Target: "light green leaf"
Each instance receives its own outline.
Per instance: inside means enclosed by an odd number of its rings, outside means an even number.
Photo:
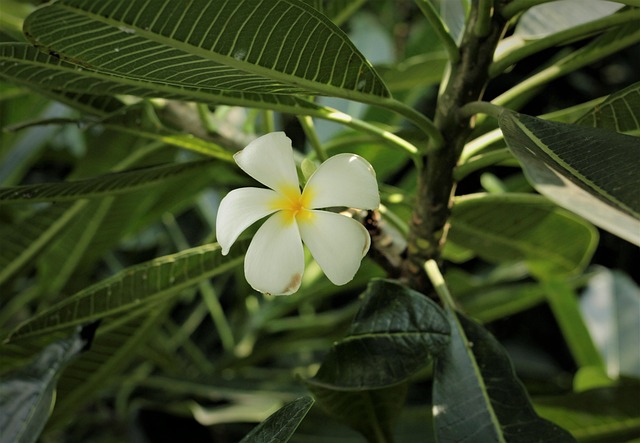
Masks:
[[[543,417],[556,423],[569,431],[581,442],[625,442],[632,438],[637,436],[640,431],[640,416],[638,406],[638,400],[640,396],[640,384],[636,381],[627,381],[615,387],[599,388],[583,392],[550,397],[535,400],[535,409]]]
[[[8,337],[9,341],[45,334],[110,316],[115,314],[142,307],[144,303],[160,302],[201,281],[231,269],[241,263],[247,245],[242,242],[233,248],[227,256],[222,256],[218,244],[208,244],[165,256],[127,268],[112,276],[82,290],[47,309],[17,326]]]
[[[156,80],[96,71],[87,67],[80,66],[60,60],[57,56],[48,55],[27,44],[15,43],[0,43],[0,74],[5,78],[39,91],[53,91],[54,97],[74,106],[54,91],[66,91],[70,95],[80,95],[93,92],[103,95],[129,95],[150,98],[154,97],[271,109],[283,112],[316,114],[320,107],[308,100],[292,95],[256,93],[251,91],[234,91],[155,81]]]
[[[327,414],[348,425],[352,428],[362,433],[369,442],[384,441],[393,441],[392,434],[393,427],[405,403],[408,388],[408,384],[403,384],[376,390],[340,391],[325,388],[310,384],[309,388],[316,398],[319,405],[324,409]]]
[[[526,391],[516,376],[508,355],[495,338],[480,326],[446,308],[451,327],[451,341],[445,351],[436,359],[433,386],[433,399],[434,423],[438,442],[457,442],[461,441],[525,443],[534,441],[555,442],[571,442],[576,441],[565,431],[535,414]]]
[[[7,188],[0,188],[0,204],[16,202],[50,202],[71,201],[86,198],[93,198],[108,195],[115,195],[141,189],[177,177],[194,174],[203,174],[214,163],[210,161],[195,161],[178,164],[149,167],[129,171],[113,173],[89,179],[65,182],[18,186]]]
[[[540,38],[610,15],[624,6],[614,2],[598,0],[561,0],[534,6],[527,10],[518,21],[514,34],[525,39],[533,39]]]
[[[363,303],[344,339],[335,344],[326,356],[316,376],[306,383],[335,390],[354,390],[382,388],[402,383],[427,365],[431,356],[438,353],[448,340],[448,326],[440,307],[427,297],[409,289],[392,280],[374,280],[369,285],[365,293]]]
[[[255,428],[239,442],[242,443],[265,443],[280,442],[285,443],[289,441],[297,428],[312,406],[315,401],[310,397],[301,397],[283,407],[269,417],[262,423]]]
[[[194,0],[184,5],[168,0],[150,2],[145,0],[109,0],[97,3],[89,0],[64,0],[37,10],[24,21],[24,32],[34,44],[76,64],[99,70],[178,86],[241,92],[291,94],[326,94],[354,100],[375,101],[390,96],[384,84],[370,65],[341,30],[322,14],[299,0]]]
[[[638,138],[600,129],[550,122],[526,115],[509,112],[502,112],[499,122],[507,143],[522,165],[529,181],[539,192],[560,205],[576,213],[600,227],[640,246],[640,173],[640,139]]]
[[[579,119],[576,123],[582,125],[600,128],[636,136],[640,136],[640,81],[610,95],[601,103],[594,107]]]
[[[452,209],[451,226],[448,237],[453,242],[472,250],[479,256],[489,261],[498,262],[517,260],[526,261],[532,271],[540,273],[578,273],[587,265],[597,244],[597,231],[589,224],[538,195],[508,193],[510,194],[482,194],[466,196],[456,200]]]
[[[88,340],[84,333],[78,331],[68,338],[54,342],[41,351],[31,363],[18,371],[0,380],[0,436],[0,443],[32,443],[36,442],[48,419],[55,396],[56,383],[61,372],[65,367],[87,344]]]
[[[637,339],[640,333],[640,290],[633,280],[623,273],[601,269],[589,282],[580,300],[580,307],[587,326],[595,343],[604,359],[606,364],[607,374],[614,379],[624,376],[640,378],[640,356]]]
[[[416,88],[430,86],[439,83],[443,77],[444,71],[448,61],[448,54],[443,50],[439,49],[433,52],[414,56],[394,65],[387,67],[383,66],[377,68],[389,88],[392,92],[412,90]]]

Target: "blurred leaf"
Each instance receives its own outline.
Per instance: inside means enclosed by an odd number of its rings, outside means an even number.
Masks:
[[[522,165],[529,180],[538,191],[560,205],[576,213],[600,227],[640,246],[640,174],[640,138],[600,129],[551,122],[507,111],[501,114],[499,121],[507,143]]]
[[[576,124],[606,129],[631,135],[640,136],[640,82],[632,84],[628,87],[614,93],[609,96],[601,103],[595,106],[577,121]]]
[[[408,388],[408,384],[403,384],[381,389],[353,391],[341,391],[324,388],[310,383],[309,388],[316,398],[320,406],[331,416],[360,432],[371,442],[384,441],[393,441],[392,434],[393,427],[404,406]]]
[[[507,442],[511,443],[539,441],[549,442],[570,442],[575,441],[567,432],[536,415],[524,387],[516,376],[506,351],[501,346],[485,329],[447,308],[447,313],[451,326],[451,341],[443,354],[436,359],[433,386],[433,400],[434,422],[438,441],[442,443],[463,441],[492,442]]]
[[[29,217],[14,224],[3,227],[0,231],[0,285],[18,272],[40,252],[86,205],[88,201],[79,201],[71,205],[52,205],[33,214]]]
[[[185,87],[197,87],[224,91],[289,94],[327,94],[349,99],[375,101],[390,96],[385,86],[370,65],[341,30],[316,10],[296,0],[280,0],[269,2],[258,0],[239,0],[232,2],[217,0],[195,0],[184,6],[169,0],[160,0],[151,3],[145,0],[117,0],[104,4],[86,0],[64,0],[35,11],[24,22],[24,33],[35,45],[57,53],[62,58],[76,64],[111,73]],[[308,44],[312,37],[316,44]]]
[[[142,308],[143,303],[160,302],[203,280],[220,274],[236,266],[241,262],[247,245],[240,241],[226,257],[221,255],[219,245],[215,243],[192,248],[170,255],[165,256],[127,268],[112,276],[84,289],[56,304],[26,321],[13,330],[8,339],[12,341],[21,338],[36,336],[48,333],[134,309]]]
[[[315,377],[307,381],[307,383],[329,389],[350,391],[354,390],[383,388],[404,382],[417,372],[427,366],[430,357],[438,353],[447,342],[449,329],[441,309],[437,304],[424,295],[409,289],[392,280],[374,280],[369,285],[364,295],[363,303],[344,339],[335,344],[326,356]]]
[[[302,397],[286,405],[276,412],[255,428],[242,439],[240,443],[263,443],[280,442],[285,443],[289,441],[293,434],[312,406],[315,401],[310,397]]]
[[[578,273],[588,264],[597,243],[597,231],[589,224],[558,207],[543,197],[538,195],[509,193],[510,194],[482,194],[465,196],[457,199],[452,209],[451,226],[448,237],[453,242],[472,250],[479,256],[489,261],[496,262],[523,260],[527,262],[531,270],[544,273]]]
[[[18,202],[37,202],[66,201],[97,197],[107,195],[114,195],[144,188],[163,182],[177,176],[206,173],[207,168],[212,165],[212,161],[206,160],[142,168],[134,170],[113,173],[89,179],[65,182],[28,185],[6,188],[0,188],[0,204]]]
[[[548,397],[535,400],[535,408],[540,415],[570,431],[578,441],[583,442],[613,443],[618,442],[626,442],[630,439],[637,436],[640,431],[640,384],[636,381],[626,381],[615,387],[600,388],[578,393],[572,393],[561,396]]]
[[[79,331],[69,337],[50,344],[27,366],[1,380],[0,389],[0,442],[5,443],[29,443],[36,442],[48,419],[55,396],[56,383],[61,372],[65,367],[87,344],[91,338]]]
[[[53,410],[48,427],[64,426],[77,415],[83,406],[95,400],[112,383],[119,383],[121,372],[126,369],[133,359],[140,355],[140,349],[157,330],[157,326],[167,313],[166,305],[161,309],[155,309],[138,311],[136,315],[128,315],[113,324],[108,324],[98,330],[89,350],[83,353],[73,362],[69,366],[59,379],[56,406]]]
[[[0,75],[7,79],[27,86],[38,91],[63,91],[73,97],[82,97],[88,91],[96,90],[105,95],[128,95],[144,97],[159,97],[172,99],[252,107],[265,108],[284,112],[313,114],[319,110],[319,106],[308,100],[294,95],[259,93],[248,91],[231,91],[206,87],[199,85],[181,85],[133,76],[117,75],[111,72],[99,72],[89,67],[75,65],[60,59],[58,55],[48,55],[27,44],[17,43],[0,44]],[[55,92],[53,97],[78,108],[78,103],[67,101],[65,93]],[[114,108],[115,104],[107,102],[109,109]]]
[[[366,0],[301,0],[305,3],[321,12],[333,21],[336,25],[340,26],[362,7]]]
[[[536,39],[574,27],[581,24],[595,20],[611,14],[623,7],[623,5],[613,2],[598,0],[561,0],[548,3],[540,4],[528,9],[519,19],[513,34],[526,39]]]
[[[383,66],[377,68],[388,87],[393,92],[403,91],[438,84],[442,79],[448,60],[447,53],[439,48],[436,52],[413,56],[399,63],[389,66]]]
[[[640,378],[640,353],[637,339],[640,335],[640,290],[633,280],[620,272],[601,269],[589,282],[580,299],[580,307],[591,335],[605,361],[608,375],[613,378],[618,378],[622,376],[629,376]]]

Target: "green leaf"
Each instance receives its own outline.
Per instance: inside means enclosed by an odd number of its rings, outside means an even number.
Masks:
[[[395,423],[404,406],[408,388],[408,384],[403,384],[376,390],[342,391],[333,390],[310,384],[309,388],[316,398],[319,404],[327,414],[348,425],[352,428],[362,433],[369,442],[393,441],[392,430]]]
[[[588,264],[597,244],[597,231],[589,224],[539,195],[511,193],[507,194],[481,194],[466,196],[456,200],[452,209],[451,226],[448,237],[452,242],[472,250],[479,256],[491,262],[500,262],[516,260],[526,261],[531,271],[542,273],[578,273]]]
[[[301,397],[283,407],[269,417],[243,438],[239,443],[271,443],[280,442],[285,443],[289,441],[297,428],[312,406],[315,401],[310,397]]]
[[[535,408],[540,415],[570,431],[580,442],[598,442],[602,443],[617,442],[625,442],[637,436],[640,431],[640,408],[638,402],[640,395],[640,384],[636,381],[629,380],[614,387],[600,388],[578,393],[574,393],[535,400]]]
[[[196,174],[205,174],[208,167],[212,165],[213,161],[195,161],[176,164],[142,168],[129,171],[112,173],[94,178],[67,182],[26,185],[7,188],[0,188],[0,204],[15,202],[56,202],[98,197],[108,195],[115,195],[148,187],[175,177]]]
[[[242,260],[247,245],[241,242],[233,248],[227,256],[221,256],[219,244],[209,244],[189,249],[170,255],[165,256],[127,268],[112,276],[82,290],[18,325],[9,336],[8,340],[37,336],[106,317],[133,309],[141,308],[145,303],[159,302],[203,280],[220,274],[238,265]]]
[[[27,44],[17,43],[0,44],[0,75],[9,80],[39,91],[53,91],[54,97],[73,105],[59,96],[59,91],[65,91],[70,94],[85,94],[89,91],[98,91],[103,95],[130,95],[142,97],[153,97],[262,108],[284,112],[316,114],[321,107],[308,100],[292,95],[256,93],[249,91],[231,91],[199,86],[180,85],[143,78],[96,71],[87,67],[75,65],[39,51]]]
[[[601,103],[594,107],[579,119],[576,123],[582,125],[600,128],[636,136],[640,136],[640,81],[610,95]]]
[[[70,361],[86,346],[88,341],[84,333],[79,331],[67,338],[52,343],[42,350],[34,360],[27,366],[1,380],[0,387],[0,443],[29,443],[36,442],[47,421],[55,395],[56,383],[61,372]]]
[[[516,375],[506,352],[492,335],[480,326],[460,315],[456,315],[451,309],[446,309],[451,326],[451,341],[445,351],[436,359],[433,386],[433,400],[434,422],[438,441],[443,443],[464,441],[485,442],[507,442],[511,443],[541,441],[546,443],[575,441],[567,432],[537,416],[530,402],[526,391]]]
[[[600,129],[550,122],[526,115],[509,112],[502,112],[499,122],[507,143],[522,165],[529,181],[539,192],[560,205],[576,213],[600,227],[640,246],[640,184],[640,138]]]
[[[103,71],[185,87],[199,87],[238,92],[293,94],[325,94],[349,99],[369,101],[390,96],[384,84],[372,67],[341,30],[322,14],[298,0],[194,0],[185,5],[169,0],[111,0],[98,3],[87,0],[64,0],[35,11],[24,22],[24,32],[34,44],[76,64]]]
[[[335,390],[353,390],[382,388],[402,383],[406,381],[417,372],[426,367],[431,356],[438,353],[447,342],[449,329],[441,309],[437,304],[424,295],[409,289],[391,280],[374,280],[369,285],[364,295],[363,303],[344,339],[335,344],[326,356],[317,374],[308,383]]]

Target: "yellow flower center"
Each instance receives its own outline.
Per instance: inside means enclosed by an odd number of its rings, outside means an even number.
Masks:
[[[301,221],[307,221],[311,219],[314,214],[308,209],[311,201],[311,192],[307,189],[301,193],[298,187],[289,187],[287,188],[281,189],[281,194],[272,204],[273,209],[277,209],[282,211],[283,221],[287,223],[292,223],[294,219]]]

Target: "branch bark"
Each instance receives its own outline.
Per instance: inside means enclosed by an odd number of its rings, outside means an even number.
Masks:
[[[466,104],[480,99],[489,79],[489,67],[493,59],[493,54],[506,26],[506,20],[494,12],[490,19],[490,25],[485,36],[480,36],[474,31],[479,20],[486,20],[486,16],[479,13],[477,1],[473,3],[460,47],[460,57],[457,63],[452,64],[448,84],[438,100],[434,122],[444,137],[444,146],[422,158],[423,166],[417,185],[416,205],[412,216],[407,248],[407,258],[404,262],[401,277],[409,286],[426,294],[434,293],[424,271],[424,263],[428,260],[439,261],[446,236],[452,198],[455,192],[454,169],[471,129],[471,120],[461,115],[460,108]]]

